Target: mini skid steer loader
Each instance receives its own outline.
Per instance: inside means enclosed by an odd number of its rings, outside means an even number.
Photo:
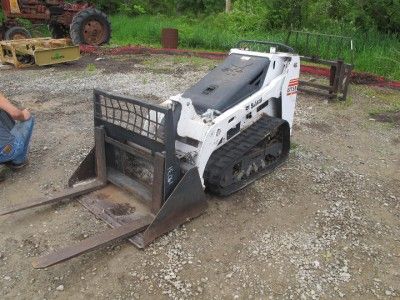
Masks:
[[[253,51],[239,47],[232,49],[226,60],[197,83],[182,94],[172,97],[159,106],[98,90],[94,90],[94,118],[95,146],[69,180],[70,188],[50,198],[38,199],[11,208],[0,213],[4,215],[81,196],[78,201],[98,218],[109,224],[113,228],[71,246],[38,258],[34,262],[34,267],[43,268],[53,265],[117,240],[127,238],[139,248],[143,248],[159,236],[200,215],[207,207],[204,190],[217,195],[229,195],[243,188],[274,169],[288,158],[290,143],[290,133],[295,107],[300,65],[299,56],[288,46],[268,42],[246,41],[243,45],[265,45],[270,47],[269,53]]]

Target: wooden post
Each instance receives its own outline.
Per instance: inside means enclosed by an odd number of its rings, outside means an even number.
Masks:
[[[226,4],[225,11],[226,13],[230,13],[232,9],[232,1],[230,0],[226,0]]]
[[[343,65],[344,64],[343,60],[338,59],[337,62],[336,66],[334,70],[334,74],[331,74],[331,78],[333,79],[332,86],[332,90],[331,97],[329,98],[333,99],[337,97],[338,95],[341,77]]]

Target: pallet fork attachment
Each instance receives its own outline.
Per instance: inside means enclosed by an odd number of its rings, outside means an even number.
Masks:
[[[70,188],[49,198],[38,199],[0,212],[0,216],[44,205],[51,204],[81,196],[78,201],[98,218],[109,224],[112,228],[73,245],[36,259],[32,265],[36,268],[44,268],[54,265],[121,239],[128,238],[130,242],[140,248],[144,248],[157,238],[202,213],[208,207],[197,167],[181,168],[175,153],[175,132],[172,109],[150,104],[125,97],[112,95],[104,91],[94,90],[94,101],[95,146],[69,180]],[[151,173],[138,173],[135,168],[142,165],[150,166]]]

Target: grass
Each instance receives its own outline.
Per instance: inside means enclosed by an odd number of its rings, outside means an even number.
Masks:
[[[97,69],[95,64],[91,63],[89,63],[88,65],[87,63],[86,70],[87,72],[92,73],[96,71],[96,69]]]
[[[203,58],[192,56],[188,57],[184,56],[173,56],[173,63],[176,64],[189,64],[197,68],[199,68],[205,65],[207,65],[210,67],[214,65],[215,65],[215,63]]]
[[[290,146],[290,150],[294,150],[293,151],[297,149],[298,149],[299,145],[298,143],[292,142],[291,142]]]
[[[364,94],[369,98],[370,98],[372,102],[376,102],[378,105],[370,109],[369,112],[370,115],[378,114],[384,112],[396,112],[400,111],[400,100],[399,93],[394,91],[384,89],[380,89],[364,88]]]
[[[346,109],[352,106],[354,102],[353,103],[353,99],[351,95],[348,95],[345,101],[336,101],[336,107],[340,109]]]
[[[244,39],[266,40],[285,43],[288,32],[265,31],[239,32],[217,18],[196,19],[185,17],[145,16],[130,17],[122,15],[110,16],[113,31],[112,35],[111,46],[116,45],[138,44],[156,47],[161,47],[161,28],[172,27],[179,29],[180,43],[181,48],[217,51],[226,51],[235,46],[238,41]],[[394,80],[400,80],[400,37],[386,35],[375,32],[366,34],[360,32],[352,35],[355,49],[355,70],[375,74]],[[341,48],[349,48],[348,44],[337,43],[332,46],[328,42],[321,41],[311,46],[325,58],[336,58]],[[32,30],[36,36],[49,35],[46,26],[33,26]],[[350,53],[343,52],[342,54],[348,62],[350,60]],[[24,23],[28,28],[30,25]]]
[[[178,64],[184,64],[189,65],[195,68],[199,68],[204,66],[209,67],[215,67],[215,62],[211,60],[204,58],[193,56],[186,56],[172,55],[168,57],[148,56],[142,57],[140,63],[145,66],[151,69],[155,69],[161,65],[165,65],[168,66]]]
[[[161,35],[162,28],[171,27],[179,29],[180,45],[181,48],[217,51],[226,51],[236,45],[239,40],[244,39],[266,40],[278,42],[286,42],[287,32],[263,32],[259,31],[249,32],[237,32],[229,28],[218,23],[211,22],[209,18],[205,20],[192,19],[181,17],[147,16],[130,17],[121,15],[110,16],[113,30],[111,44],[116,45],[139,44],[160,47]],[[400,80],[400,41],[398,37],[373,33],[366,34],[356,33],[353,37],[355,49],[355,69],[359,71],[371,73],[383,76],[393,80]],[[320,51],[325,57],[331,58],[338,55],[338,49],[343,45],[330,47],[327,43],[320,42],[318,46]],[[350,54],[342,53],[349,60]],[[343,46],[348,48],[349,44]]]
[[[365,86],[353,86],[356,88],[355,93],[365,97],[365,104],[363,105],[363,109],[367,115],[371,118],[381,123],[387,128],[391,128],[394,126],[400,125],[399,121],[400,105],[400,101],[399,92],[394,90]],[[372,124],[369,122],[365,124],[368,126],[367,124]]]
[[[115,45],[136,44],[142,44],[161,47],[161,32],[162,28],[174,27],[179,29],[180,45],[181,48],[221,51],[225,51],[233,47],[241,39],[279,40],[284,37],[284,33],[255,33],[238,35],[238,34],[225,29],[216,28],[211,24],[203,23],[200,21],[190,20],[186,18],[155,16],[141,16],[133,18],[119,15],[117,16],[111,16],[111,20],[113,31],[111,43]]]

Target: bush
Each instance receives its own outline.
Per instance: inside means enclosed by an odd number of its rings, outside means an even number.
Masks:
[[[118,9],[119,13],[129,16],[136,16],[146,14],[146,10],[144,6],[140,4],[135,4],[131,2],[125,2],[120,5]]]
[[[268,6],[268,11],[266,21],[268,27],[277,28],[302,28],[317,29],[324,28],[324,31],[328,30],[346,32],[353,31],[368,31],[372,29],[376,29],[385,33],[400,33],[400,2],[391,0],[270,0]]]

